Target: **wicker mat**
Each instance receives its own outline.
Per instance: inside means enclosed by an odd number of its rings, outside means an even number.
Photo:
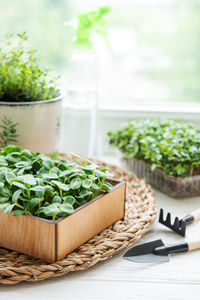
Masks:
[[[62,276],[70,272],[87,269],[99,262],[107,259],[136,242],[143,234],[147,232],[155,219],[157,211],[156,206],[156,201],[151,187],[144,182],[145,181],[137,178],[136,175],[124,169],[97,161],[102,167],[107,167],[112,174],[114,178],[126,181],[126,200],[125,219],[117,222],[90,240],[75,251],[68,255],[62,260],[52,264],[41,261],[43,260],[38,259],[12,251],[6,249],[0,248],[0,284],[16,284],[23,281],[35,281]],[[68,159],[72,158],[71,155],[67,155]]]

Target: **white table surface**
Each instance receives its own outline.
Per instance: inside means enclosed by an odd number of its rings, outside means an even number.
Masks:
[[[0,299],[5,300],[16,299],[14,300],[41,299],[76,299],[80,300],[85,299],[126,299],[163,300],[167,299],[184,300],[189,299],[191,300],[200,299],[200,250],[187,253],[172,255],[169,262],[157,264],[138,264],[127,261],[122,258],[123,252],[106,261],[100,263],[87,270],[71,273],[59,278],[31,283],[25,282],[12,286],[8,286],[0,285]],[[161,206],[175,215],[182,217],[189,212],[200,207],[200,197],[176,200],[168,197],[160,192],[155,191],[159,209]],[[183,238],[163,226],[156,220],[149,232],[139,240],[137,244],[160,238],[165,242],[181,241]],[[200,222],[198,223],[187,226],[187,239],[200,239]]]

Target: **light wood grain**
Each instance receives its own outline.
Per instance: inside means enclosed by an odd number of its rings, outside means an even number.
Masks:
[[[200,249],[200,239],[196,240],[194,240],[189,242],[188,245],[188,250],[191,251],[195,250]]]
[[[27,216],[23,215],[16,217],[11,214],[7,215],[0,211],[0,246],[3,247],[34,256],[34,257],[38,257],[46,261],[55,261],[55,225],[49,222],[40,219]]]
[[[98,198],[98,199],[74,213],[70,216],[57,223],[57,254],[58,260],[62,258],[69,253],[109,226],[115,222],[123,217],[124,213],[125,189],[125,183],[121,183],[116,185],[114,189],[110,192]]]
[[[200,220],[200,209],[198,209],[194,211],[190,214],[194,217],[194,222],[198,222],[196,221]]]
[[[11,214],[7,215],[4,212],[0,211],[0,226],[3,230],[0,231],[0,246],[6,248],[36,257],[48,262],[54,262],[63,258],[64,256],[80,246],[101,231],[123,217],[124,213],[125,191],[125,183],[123,183],[116,181],[115,185],[111,191],[104,195],[101,195],[83,207],[81,207],[71,215],[63,219],[56,222],[46,221],[42,219],[24,215],[16,217]]]

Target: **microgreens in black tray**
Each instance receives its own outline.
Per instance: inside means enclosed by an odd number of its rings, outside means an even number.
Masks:
[[[151,164],[152,171],[157,168],[163,170],[165,174],[169,175],[178,176],[183,178],[200,174],[200,130],[195,128],[192,124],[184,121],[156,119],[149,119],[145,120],[134,120],[125,124],[125,125],[118,130],[108,132],[108,135],[110,144],[116,146],[124,155],[125,160],[133,158],[144,161]]]
[[[42,218],[54,220],[72,213],[75,209],[91,200],[104,191],[109,191],[113,185],[105,179],[110,175],[106,169],[98,169],[97,165],[91,161],[82,159],[81,163],[77,161],[71,162],[63,158],[60,160],[53,160],[49,157],[39,153],[33,153],[28,150],[23,150],[18,146],[8,146],[0,150],[0,209],[8,215],[11,211],[15,217],[24,214],[38,216]]]

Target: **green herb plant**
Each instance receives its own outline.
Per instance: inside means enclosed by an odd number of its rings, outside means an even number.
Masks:
[[[151,169],[154,170],[157,168],[163,170],[165,174],[169,175],[178,176],[184,178],[189,176],[200,175],[200,130],[195,128],[192,124],[183,121],[156,119],[149,119],[145,120],[134,120],[127,123],[118,130],[108,132],[109,142],[112,145],[117,147],[123,154],[126,160],[133,158],[144,161],[151,164]]]
[[[57,87],[58,83],[58,77],[54,76],[51,70],[42,66],[40,57],[37,55],[35,50],[29,48],[27,44],[27,36],[25,32],[21,34],[7,36],[6,40],[0,46],[0,101],[15,102],[37,101],[42,100],[46,100],[54,98],[59,95],[59,91]]]
[[[55,220],[74,212],[75,209],[91,200],[101,193],[110,190],[112,186],[106,179],[109,174],[107,169],[99,169],[96,164],[88,160],[82,160],[81,163],[77,161],[71,162],[66,159],[57,160],[53,160],[49,157],[39,153],[33,153],[28,150],[23,150],[18,146],[11,146],[9,145],[0,150],[0,208],[4,213],[8,214],[12,212],[14,216],[18,216],[22,214],[32,215],[47,219]]]

